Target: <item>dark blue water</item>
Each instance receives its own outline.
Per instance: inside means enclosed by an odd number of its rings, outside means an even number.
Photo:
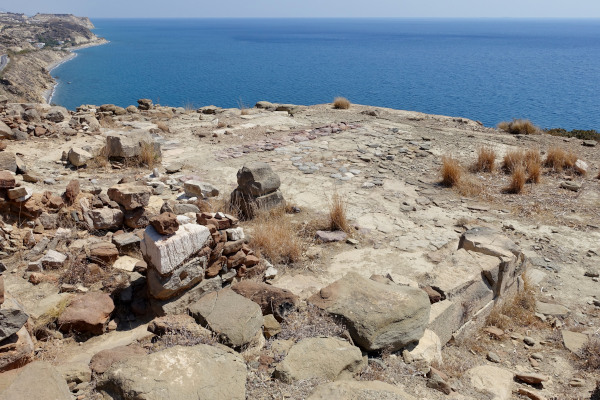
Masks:
[[[600,129],[600,20],[445,20],[373,19],[221,19],[157,20],[97,19],[95,33],[110,40],[110,44],[81,50],[78,57],[52,71],[60,82],[52,101],[72,109],[81,104],[113,103],[122,106],[136,104],[137,98],[149,98],[164,105],[237,107],[240,100],[249,107],[259,100],[300,104],[330,103],[335,96],[344,96],[355,103],[471,118],[490,126],[514,118],[528,118],[541,127],[561,127],[569,129]]]

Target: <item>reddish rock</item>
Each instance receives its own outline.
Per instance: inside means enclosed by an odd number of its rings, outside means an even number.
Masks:
[[[224,245],[223,250],[223,254],[230,255],[238,252],[241,251],[244,243],[244,239],[232,242],[226,242]]]
[[[161,214],[150,219],[150,223],[159,234],[164,235],[169,235],[173,234],[178,230],[179,226],[176,215],[170,212],[166,212]]]
[[[150,223],[152,216],[149,211],[143,208],[139,208],[132,211],[127,211],[125,214],[125,225],[133,229],[139,229],[147,227]]]
[[[34,345],[30,335],[27,330],[26,326],[23,326],[18,332],[5,339],[0,346],[0,373],[21,367],[31,361],[32,361],[34,354]]]
[[[70,181],[66,188],[64,195],[65,200],[68,205],[72,205],[75,201],[80,192],[80,185],[78,180],[75,179]]]
[[[101,351],[95,354],[90,361],[90,369],[97,374],[102,374],[108,370],[114,363],[133,357],[147,354],[145,350],[141,347],[131,346],[121,346]]]
[[[117,259],[119,255],[118,249],[113,243],[107,242],[99,242],[101,243],[96,243],[90,246],[90,258],[95,261],[103,263],[107,265],[112,265]]]
[[[4,295],[4,280],[2,275],[0,275],[0,305],[4,303],[5,296]]]
[[[11,172],[6,170],[2,170],[1,172],[0,170],[0,188],[6,189],[15,187],[16,183],[15,178]]]
[[[489,326],[485,328],[484,327],[484,332],[485,332],[495,339],[501,339],[504,335],[504,331],[501,329],[493,326]]]
[[[227,263],[227,267],[230,269],[235,268],[243,264],[244,261],[246,257],[246,256],[241,250],[236,253],[228,257]]]
[[[34,135],[37,136],[42,136],[46,134],[47,133],[47,129],[42,126],[36,126],[34,130]]]
[[[421,288],[427,293],[429,297],[430,303],[433,304],[438,302],[442,300],[443,295],[433,288],[429,286]]]
[[[326,243],[331,242],[338,242],[346,240],[347,236],[346,232],[340,231],[317,231],[316,234],[316,239]]]
[[[108,322],[109,318],[115,307],[112,299],[108,294],[97,292],[91,292],[85,294],[77,295],[61,315],[58,319],[58,323],[59,329],[63,332],[75,331],[83,333],[90,333],[95,335],[99,335],[103,333]]]
[[[238,283],[231,287],[233,291],[253,301],[259,305],[264,315],[273,314],[278,321],[282,321],[288,313],[296,309],[298,297],[290,291],[263,283],[246,280]]]
[[[251,267],[258,264],[260,260],[259,259],[259,258],[253,255],[247,255],[245,258],[244,262],[243,262],[246,267]]]
[[[226,263],[227,259],[227,258],[223,256],[209,265],[209,266],[206,270],[206,277],[208,278],[212,278],[218,275],[222,269],[222,266]]]

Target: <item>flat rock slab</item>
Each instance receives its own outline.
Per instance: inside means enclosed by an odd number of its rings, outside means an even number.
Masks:
[[[513,255],[518,257],[521,253],[520,248],[511,240],[500,232],[488,227],[475,227],[465,232],[461,237],[459,244],[459,248],[464,248],[465,250],[472,251],[488,255],[500,257],[504,257]]]
[[[346,233],[342,231],[317,231],[315,237],[316,235],[316,239],[326,243],[331,242],[338,242],[345,241],[347,237]]]
[[[210,237],[210,230],[204,226],[192,224],[185,224],[180,226],[175,234],[167,236],[160,235],[151,225],[144,230],[144,238],[141,243],[141,250],[144,257],[149,263],[153,267],[162,275],[169,274],[183,262],[201,250],[207,243]]]
[[[133,346],[120,346],[114,348],[101,351],[94,355],[91,360],[90,365],[91,370],[97,374],[102,374],[108,370],[115,363],[137,356],[146,355],[146,350],[141,347]]]
[[[356,273],[350,272],[341,279],[322,289],[316,294],[309,298],[308,301],[332,314],[343,318],[355,343],[367,351],[372,351],[388,348],[393,351],[420,340],[429,322],[430,304],[428,295],[422,290],[406,286],[388,285],[365,278]]]
[[[308,400],[330,400],[334,399],[339,400],[382,400],[386,399],[393,400],[416,400],[416,398],[406,393],[401,387],[378,381],[358,381],[347,380],[323,384],[318,386],[308,398]]]
[[[512,372],[502,368],[493,366],[478,366],[467,371],[467,375],[473,388],[490,395],[493,400],[509,400],[512,398],[513,376]]]
[[[249,343],[262,331],[263,319],[261,309],[258,304],[236,293],[227,287],[217,292],[208,293],[194,304],[189,307],[189,311],[198,323],[219,335],[222,341],[226,344],[233,347],[239,347]]]
[[[562,333],[563,344],[567,349],[576,354],[580,353],[584,346],[588,343],[589,339],[588,335],[581,333],[564,330],[560,333]]]
[[[188,347],[177,346],[145,356],[132,357],[114,365],[100,377],[97,386],[99,390],[107,393],[114,398],[126,400],[200,399],[207,400],[219,400],[223,399],[240,400],[245,400],[246,366],[244,360],[236,353],[208,345],[201,344],[196,346]]]
[[[64,378],[53,366],[46,362],[40,361],[35,361],[19,369],[0,374],[0,399],[5,400],[73,400],[73,397]]]
[[[112,299],[108,294],[97,292],[92,292],[75,296],[70,304],[58,318],[59,329],[64,332],[72,331],[85,332],[99,335],[103,333],[110,316],[115,307]]]
[[[539,301],[536,301],[536,312],[548,316],[567,316],[570,311],[567,307],[559,304],[547,303]]]
[[[282,381],[288,383],[301,380],[317,378],[324,378],[328,380],[349,379],[355,374],[359,372],[366,366],[363,360],[361,350],[342,339],[330,337],[331,338],[310,338],[302,340],[291,347],[284,360],[278,364],[275,370],[275,376]]]
[[[278,321],[284,320],[287,314],[295,310],[298,301],[298,297],[290,291],[267,284],[248,280],[240,282],[232,287],[233,291],[253,301],[259,305],[264,315],[273,314]]]

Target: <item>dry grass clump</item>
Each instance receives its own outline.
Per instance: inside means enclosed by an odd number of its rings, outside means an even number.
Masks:
[[[153,168],[160,160],[160,155],[156,150],[154,144],[144,141],[140,143],[141,148],[139,158],[140,167],[144,165],[149,168]]]
[[[525,152],[525,165],[528,175],[527,182],[532,183],[540,183],[541,172],[542,166],[541,155],[538,149],[530,149]]]
[[[329,229],[332,231],[343,231],[350,235],[353,231],[347,219],[346,212],[347,208],[347,204],[345,200],[335,191],[330,201],[329,208]]]
[[[550,168],[556,172],[560,172],[566,169],[574,168],[576,162],[578,158],[576,154],[570,151],[566,151],[558,146],[553,146],[548,150],[544,164],[546,167]]]
[[[503,158],[503,162],[502,166],[503,170],[507,173],[512,173],[517,167],[525,165],[525,151],[521,150],[509,150]]]
[[[282,331],[277,336],[276,340],[285,340],[292,339],[296,342],[306,338],[315,337],[345,337],[347,333],[347,329],[342,320],[313,305],[308,304],[305,308],[288,314],[285,320],[281,323]]]
[[[219,121],[217,124],[217,128],[223,128],[227,127],[227,123],[223,121]]]
[[[336,97],[334,100],[333,105],[334,109],[349,109],[351,104],[349,100],[343,97]]]
[[[513,134],[520,134],[527,135],[534,134],[538,134],[542,131],[530,121],[525,119],[515,119],[509,122],[505,121],[501,122],[497,125],[498,128],[506,132]]]
[[[264,211],[260,210],[255,213],[255,217],[250,223],[252,230],[250,245],[261,257],[267,258],[270,262],[275,263],[291,264],[300,260],[303,249],[303,243],[298,234],[296,227],[290,223],[286,215],[283,207],[268,211]]]
[[[91,160],[87,164],[88,168],[105,168],[109,165],[108,154],[108,149],[106,145],[105,145],[95,151]]]
[[[475,179],[469,177],[461,178],[455,186],[461,196],[470,197],[477,196],[483,192],[484,188],[483,184]]]
[[[506,189],[506,192],[510,193],[517,194],[521,193],[524,187],[526,180],[526,170],[524,166],[517,166],[513,171],[511,175],[511,179],[509,185]]]
[[[442,159],[442,163],[441,172],[442,178],[441,185],[448,187],[452,187],[458,184],[462,176],[463,171],[461,166],[458,160],[449,156],[443,156]]]
[[[520,290],[511,297],[506,299],[501,305],[496,304],[487,318],[486,323],[489,326],[494,326],[504,330],[513,329],[516,327],[534,327],[539,324],[539,320],[535,315],[535,289],[529,281],[526,274],[522,275],[524,284],[522,289]]]
[[[50,309],[46,313],[42,314],[39,318],[35,319],[32,331],[36,336],[43,336],[43,332],[53,324],[57,321],[60,316],[71,302],[71,299],[67,297],[68,298],[63,298]]]
[[[591,337],[588,341],[584,346],[581,352],[580,356],[584,363],[584,368],[592,371],[596,370],[600,371],[600,337]]]
[[[170,130],[166,123],[162,121],[157,121],[153,122],[157,125],[158,129],[159,129],[163,132],[168,133],[170,132]]]
[[[473,164],[471,168],[473,172],[493,172],[495,168],[496,153],[492,148],[486,147],[480,147],[477,151],[477,161]]]

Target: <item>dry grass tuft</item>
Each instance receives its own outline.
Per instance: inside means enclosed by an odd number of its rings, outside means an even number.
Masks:
[[[219,121],[217,124],[217,128],[223,128],[227,127],[227,123],[223,121]]]
[[[295,226],[289,222],[284,207],[268,211],[264,211],[260,210],[255,213],[255,218],[249,223],[252,230],[250,245],[260,256],[266,258],[271,262],[275,264],[279,263],[290,264],[300,260],[304,246]]]
[[[161,121],[157,121],[153,122],[157,125],[158,129],[159,129],[163,132],[168,133],[170,132],[170,130],[166,123]]]
[[[140,166],[146,165],[149,168],[153,168],[160,160],[160,155],[156,150],[154,144],[143,141],[144,142],[140,142],[141,148],[139,159]]]
[[[442,178],[441,185],[448,187],[452,187],[458,184],[462,176],[462,168],[458,160],[455,159],[450,156],[443,156],[442,159],[442,163],[441,172]]]
[[[588,341],[584,346],[580,353],[581,358],[584,362],[584,368],[593,371],[600,371],[600,337],[591,337]]]
[[[102,169],[106,168],[109,164],[108,155],[108,150],[107,146],[103,146],[97,150],[90,161],[88,161],[88,168],[97,168]]]
[[[351,104],[349,100],[343,97],[336,97],[334,100],[333,105],[334,109],[349,109]]]
[[[501,305],[496,304],[487,318],[486,322],[487,326],[494,326],[504,330],[513,329],[516,327],[528,327],[532,328],[539,325],[540,321],[535,315],[535,289],[529,281],[526,274],[522,275],[524,284],[522,289],[516,293],[511,297],[506,299]]]
[[[511,180],[509,185],[507,189],[507,192],[515,194],[521,193],[524,187],[526,180],[526,170],[524,166],[517,166],[513,171],[511,175]]]
[[[484,188],[483,184],[477,180],[471,177],[467,177],[465,178],[461,178],[455,186],[458,192],[461,196],[470,197],[478,196],[483,192]]]
[[[345,200],[336,192],[335,192],[332,197],[329,204],[329,229],[332,231],[343,231],[351,235],[353,231],[347,219],[346,212],[347,208],[347,204]]]
[[[527,182],[536,184],[540,182],[542,163],[541,159],[541,155],[538,149],[530,149],[525,152],[525,165],[528,175]]]
[[[511,150],[506,153],[504,157],[502,166],[503,170],[507,173],[512,173],[517,167],[525,165],[525,152],[522,150]]]
[[[560,172],[566,169],[572,169],[575,165],[578,158],[576,154],[570,151],[566,151],[558,146],[554,146],[549,149],[547,153],[544,165],[549,168],[556,172]]]
[[[472,165],[471,170],[474,172],[493,172],[495,168],[496,153],[492,148],[486,147],[480,147],[477,151],[478,156],[476,162]]]
[[[516,119],[510,122],[504,121],[499,123],[497,126],[499,129],[512,134],[521,134],[525,135],[536,134],[542,133],[541,132],[540,128],[534,125],[531,121],[524,119]]]
[[[35,335],[39,332],[43,331],[56,322],[60,316],[71,302],[71,298],[64,298],[61,300],[45,313],[40,316],[39,318],[35,319],[32,331]]]
[[[281,324],[282,332],[277,335],[277,340],[285,340],[292,339],[296,342],[306,338],[315,337],[344,337],[347,330],[341,319],[335,317],[323,310],[313,305],[308,304],[305,308],[287,315],[285,320]]]

